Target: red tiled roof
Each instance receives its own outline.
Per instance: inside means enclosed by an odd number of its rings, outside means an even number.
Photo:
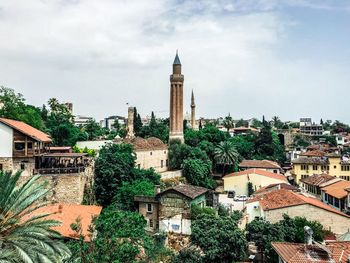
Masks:
[[[281,169],[280,165],[276,162],[269,160],[243,160],[239,165],[239,167],[244,168],[257,168],[274,169]]]
[[[0,118],[0,122],[34,139],[41,142],[50,142],[52,141],[48,134],[45,133],[21,121],[13,120],[4,118]]]
[[[299,154],[302,156],[307,156],[312,157],[310,156],[318,157],[322,157],[326,155],[326,152],[319,150],[310,150],[312,151],[308,151],[304,153]]]
[[[311,185],[318,186],[324,183],[334,179],[336,177],[326,174],[315,174],[313,175],[308,177],[300,180],[302,182]]]
[[[279,189],[293,190],[297,190],[298,188],[292,185],[285,183],[280,183],[278,184],[271,184],[267,186],[261,188],[254,192],[254,195],[259,194],[265,193],[266,192],[270,189],[275,187],[278,186],[281,188]]]
[[[347,263],[350,255],[350,242],[331,242],[323,246],[316,244],[308,245],[300,243],[274,242],[272,242],[272,246],[277,253],[283,260],[284,262],[291,263],[308,263],[312,262],[323,263],[331,263],[335,262],[340,263]]]
[[[345,198],[346,197],[348,193],[346,190],[346,189],[350,187],[350,182],[348,181],[343,180],[341,181],[335,182],[335,183],[328,186],[323,187],[322,190],[323,191],[328,194],[339,199]]]
[[[61,234],[64,237],[76,239],[78,238],[75,231],[71,230],[71,224],[76,222],[77,217],[81,218],[81,227],[82,233],[85,237],[85,241],[90,241],[91,237],[88,230],[93,218],[98,216],[101,212],[102,208],[101,206],[87,205],[60,204],[55,204],[40,208],[30,214],[25,216],[24,221],[36,215],[47,214],[51,214],[44,219],[56,220],[62,223],[62,225],[52,228]]]
[[[237,176],[253,174],[257,174],[259,175],[268,177],[284,181],[287,181],[287,178],[283,175],[266,171],[265,170],[257,169],[253,168],[255,169],[249,169],[242,171],[228,174],[223,177],[224,178],[232,177]]]
[[[315,198],[307,197],[299,193],[297,193],[283,189],[277,190],[266,193],[253,198],[246,202],[249,203],[259,201],[260,205],[263,210],[270,210],[288,207],[308,204],[340,215],[350,218],[349,216],[326,204]]]

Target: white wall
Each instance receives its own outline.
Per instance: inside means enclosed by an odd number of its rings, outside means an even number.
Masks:
[[[0,123],[0,157],[12,157],[13,149],[13,129],[2,123]]]
[[[182,219],[182,217],[181,215],[177,215],[171,218],[160,220],[159,225],[159,229],[160,231],[177,233],[179,234],[190,235],[191,233],[191,220],[189,219]]]

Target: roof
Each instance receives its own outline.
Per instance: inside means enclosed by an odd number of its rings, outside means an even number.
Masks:
[[[179,60],[178,52],[176,52],[176,55],[174,60],[173,65],[181,65],[180,58]]]
[[[24,134],[36,140],[41,142],[45,142],[49,143],[52,142],[52,141],[49,135],[25,123],[21,121],[13,120],[12,119],[0,118],[0,122]]]
[[[346,189],[350,187],[350,182],[348,181],[342,180],[337,182],[336,182],[328,186],[323,187],[322,190],[323,191],[328,194],[336,198],[341,199],[345,198],[346,197],[348,193],[346,190]]]
[[[47,219],[56,220],[62,223],[61,225],[53,228],[55,230],[59,232],[63,237],[75,239],[79,238],[76,234],[76,232],[71,229],[71,224],[76,223],[76,219],[79,218],[81,219],[81,227],[82,233],[85,237],[85,241],[91,241],[91,235],[88,230],[93,218],[100,215],[102,208],[101,206],[87,205],[79,205],[58,203],[58,204],[51,205],[39,208],[30,214],[25,216],[24,221],[36,215],[47,214],[51,214],[45,218]]]
[[[336,177],[332,176],[331,176],[327,174],[315,174],[300,180],[300,181],[309,185],[319,186],[324,183],[332,180]]]
[[[292,163],[295,164],[326,164],[324,165],[328,164],[328,160],[326,158],[318,157],[300,157],[298,158],[293,160]]]
[[[308,151],[300,154],[300,156],[315,157],[322,157],[326,155],[326,152],[319,150],[310,150],[312,151]]]
[[[276,162],[269,160],[243,160],[239,165],[240,168],[257,168],[274,169],[281,169],[280,165]]]
[[[283,189],[277,190],[266,193],[253,198],[246,202],[249,203],[259,201],[260,205],[263,210],[271,210],[288,207],[308,204],[321,209],[325,210],[350,218],[349,216],[330,206],[326,204],[315,198],[305,196],[299,193],[297,193]]]
[[[271,184],[267,186],[261,188],[254,192],[253,195],[261,194],[269,191],[276,187],[279,187],[279,189],[283,189],[295,191],[299,189],[295,186],[285,183],[279,183],[277,184]]]
[[[42,156],[47,157],[80,157],[85,156],[88,154],[86,153],[75,153],[71,152],[73,153],[47,153]]]
[[[350,230],[347,231],[347,232],[341,235],[336,239],[339,241],[350,241]]]
[[[47,147],[47,149],[56,151],[61,150],[70,150],[73,148],[70,146],[49,146],[51,147]]]
[[[161,195],[164,194],[164,193],[172,190],[180,193],[193,200],[194,199],[208,192],[209,190],[209,189],[197,186],[189,185],[185,184],[181,184],[167,189],[162,192],[159,194],[157,195]]]
[[[223,177],[225,179],[231,177],[239,176],[243,175],[256,174],[280,180],[285,181],[287,181],[287,178],[283,175],[267,171],[259,169],[253,168],[254,169],[249,169],[242,171],[228,174]]]
[[[258,132],[259,130],[255,128],[251,127],[246,127],[242,126],[240,127],[234,128],[231,130],[236,131],[254,131]]]
[[[163,143],[160,139],[155,137],[151,137],[146,139],[139,137],[135,137],[131,139],[126,139],[122,142],[132,144],[135,150],[136,151],[141,150],[139,151],[152,150],[165,150],[168,148],[166,144]]]
[[[308,245],[301,243],[274,242],[273,242],[272,241],[272,246],[277,253],[283,260],[284,262],[291,263],[307,263],[311,262],[324,263],[331,263],[336,262],[343,263],[347,263],[350,253],[350,242],[332,242],[324,246],[317,244]]]

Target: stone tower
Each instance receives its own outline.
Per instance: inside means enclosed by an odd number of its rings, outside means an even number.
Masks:
[[[193,90],[192,89],[191,100],[191,127],[192,129],[196,129],[196,125],[195,110],[195,106],[196,108],[195,102]]]
[[[127,128],[127,137],[129,138],[133,138],[134,136],[134,114],[135,108],[133,107],[129,107],[128,110]]]
[[[173,63],[173,73],[170,77],[170,81],[171,85],[170,90],[170,124],[169,141],[174,139],[178,139],[182,142],[184,142],[183,129],[183,87],[184,77],[181,73],[181,64],[177,51],[176,53],[175,59]]]

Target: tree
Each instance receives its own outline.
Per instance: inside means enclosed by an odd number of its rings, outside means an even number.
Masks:
[[[256,140],[255,145],[256,153],[261,159],[265,159],[269,156],[273,156],[274,155],[274,151],[272,133],[270,125],[265,121],[264,120],[263,125],[263,126]]]
[[[253,158],[254,153],[255,149],[255,142],[257,137],[255,134],[251,133],[248,134],[244,136],[235,136],[229,139],[229,141],[231,141],[236,148],[241,157],[248,160]]]
[[[248,121],[241,119],[236,123],[236,127],[248,127],[249,125]]]
[[[45,189],[43,182],[39,183],[39,176],[33,176],[27,182],[20,186],[16,186],[20,177],[20,171],[13,175],[9,172],[0,171],[0,262],[62,262],[63,259],[70,256],[70,251],[61,240],[60,234],[51,228],[60,225],[60,222],[46,219],[47,214],[39,215],[30,217],[30,213],[49,203],[40,201],[47,195],[49,190]]]
[[[248,182],[247,184],[248,194],[249,198],[254,192],[254,190],[252,182]]]
[[[284,124],[280,119],[278,116],[275,116],[272,118],[273,126],[278,129],[282,129]]]
[[[121,187],[119,187],[114,198],[114,202],[117,207],[118,208],[122,210],[135,211],[134,197],[137,195],[150,196],[154,196],[155,194],[155,185],[151,182],[147,180],[135,180],[137,181],[129,182],[123,182]]]
[[[185,144],[181,144],[180,140],[171,140],[169,147],[169,165],[170,169],[181,169],[183,164],[183,162],[189,155],[191,151],[191,147]]]
[[[192,247],[187,247],[189,248],[184,248],[179,251],[178,255],[174,256],[171,261],[171,263],[203,263],[203,259],[199,249]]]
[[[234,127],[234,123],[232,117],[231,118],[230,114],[227,116],[226,116],[223,122],[223,125],[227,130],[228,133],[230,129]]]
[[[94,119],[89,119],[86,124],[81,127],[81,130],[87,133],[87,139],[90,140],[94,140],[98,137],[103,135],[104,133],[103,129],[102,128]],[[114,122],[117,123],[118,123],[118,121]]]
[[[95,164],[95,189],[96,199],[99,204],[105,206],[110,204],[117,190],[122,184],[124,182],[131,181],[133,178],[132,172],[136,158],[131,145],[127,144],[108,144],[101,149],[98,157]]]
[[[225,169],[226,165],[234,165],[239,159],[239,154],[236,149],[235,145],[232,142],[228,141],[224,141],[219,144],[215,149],[215,159],[219,164],[223,164],[223,171],[222,175],[225,175]]]
[[[211,178],[210,173],[211,167],[209,163],[204,161],[200,159],[195,159],[189,158],[183,161],[183,174],[187,181],[192,185],[204,187],[212,189],[215,185],[215,181]]]
[[[140,114],[137,111],[136,107],[135,106],[134,115],[134,132],[136,136],[139,136],[139,134],[141,130],[143,125]]]
[[[245,257],[245,253],[247,245],[246,239],[243,232],[238,228],[236,220],[229,216],[222,217],[211,215],[203,215],[199,218],[192,221],[191,228],[192,233],[191,238],[192,243],[200,247],[204,254],[204,262],[216,262],[229,263],[236,261],[243,260]]]

